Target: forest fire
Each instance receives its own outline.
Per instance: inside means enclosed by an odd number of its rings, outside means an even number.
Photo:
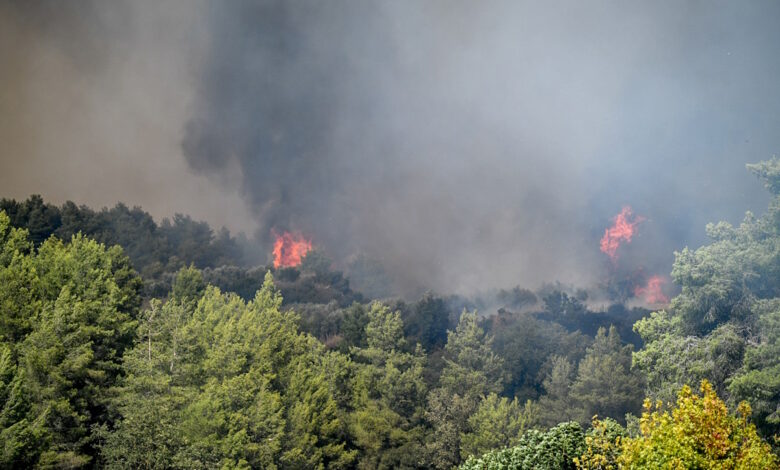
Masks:
[[[663,287],[667,281],[663,276],[655,275],[649,278],[645,286],[636,286],[634,289],[634,296],[643,298],[647,304],[657,305],[658,304],[665,304],[669,303],[669,297],[664,294]]]
[[[622,242],[629,243],[636,232],[636,228],[638,224],[645,220],[642,216],[634,216],[630,206],[624,206],[620,213],[613,218],[613,225],[605,230],[605,232],[600,242],[600,250],[609,256],[613,263],[618,259],[617,251]]]
[[[280,234],[272,232],[275,237],[273,249],[273,255],[274,259],[273,264],[275,268],[286,267],[292,267],[300,265],[304,257],[312,248],[312,242],[299,233],[284,232]]]

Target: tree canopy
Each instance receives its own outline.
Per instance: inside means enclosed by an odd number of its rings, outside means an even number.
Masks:
[[[143,210],[121,206],[96,212],[70,203],[57,208],[36,197],[20,203],[3,199],[0,211],[0,468],[457,468],[773,468],[777,466],[780,392],[780,159],[749,166],[774,196],[766,215],[747,214],[742,225],[709,224],[709,244],[677,252],[671,275],[681,290],[667,308],[656,312],[614,304],[599,310],[588,304],[585,292],[553,284],[534,292],[520,287],[496,291],[490,301],[427,293],[416,301],[367,301],[322,253],[316,251],[299,266],[276,269],[239,263],[239,240],[181,215],[157,225]]]

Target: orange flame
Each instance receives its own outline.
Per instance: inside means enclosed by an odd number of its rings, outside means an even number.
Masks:
[[[637,297],[641,297],[649,304],[669,304],[669,297],[664,294],[663,287],[667,281],[663,276],[656,275],[649,278],[645,286],[638,286],[634,288],[634,295]]]
[[[600,242],[600,250],[609,256],[613,263],[618,259],[617,251],[622,242],[629,243],[636,232],[636,228],[639,223],[645,220],[642,216],[633,217],[631,206],[625,206],[620,213],[613,218],[613,225],[605,230],[605,232]]]
[[[274,259],[273,264],[275,268],[286,267],[292,267],[300,265],[305,256],[312,248],[312,242],[299,233],[285,232],[279,234],[272,232],[275,237],[273,252]]]

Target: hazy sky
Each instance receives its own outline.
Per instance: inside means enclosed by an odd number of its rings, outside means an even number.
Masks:
[[[181,151],[183,127],[190,113],[203,55],[210,39],[203,23],[203,8],[194,2],[90,2],[78,1],[16,2],[0,1],[0,132],[0,191],[3,197],[25,198],[32,193],[41,193],[45,199],[60,203],[69,200],[99,208],[121,202],[141,205],[159,218],[183,211],[217,224],[249,230],[255,227],[236,190],[191,173]]]
[[[326,2],[304,1],[130,1],[0,2],[0,195],[21,198],[36,192],[57,203],[68,199],[98,207],[116,203],[139,204],[159,218],[181,211],[216,224],[267,235],[272,227],[303,230],[337,261],[361,252],[380,259],[407,286],[423,285],[447,292],[557,280],[586,284],[597,282],[611,269],[597,242],[611,219],[627,203],[644,218],[639,235],[623,253],[623,262],[649,272],[669,273],[673,250],[702,243],[705,222],[724,219],[737,223],[745,210],[763,211],[768,198],[743,164],[772,157],[780,147],[780,27],[780,3],[773,1],[632,2],[412,1],[376,2],[335,0]]]

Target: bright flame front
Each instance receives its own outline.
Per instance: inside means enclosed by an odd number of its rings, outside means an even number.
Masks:
[[[659,275],[655,275],[649,278],[645,286],[638,286],[634,288],[634,296],[643,298],[647,304],[651,304],[655,305],[662,304],[669,304],[669,298],[663,293],[663,287],[667,282],[665,278]]]
[[[273,249],[273,255],[274,259],[273,263],[275,268],[286,267],[294,267],[300,265],[305,256],[312,248],[312,243],[301,234],[286,231],[280,234],[274,233],[275,239]]]
[[[600,250],[609,256],[613,263],[618,259],[617,250],[623,242],[630,243],[633,236],[635,235],[638,224],[645,220],[642,216],[634,216],[630,206],[625,206],[620,213],[613,218],[613,225],[605,230],[605,232],[600,242]]]

